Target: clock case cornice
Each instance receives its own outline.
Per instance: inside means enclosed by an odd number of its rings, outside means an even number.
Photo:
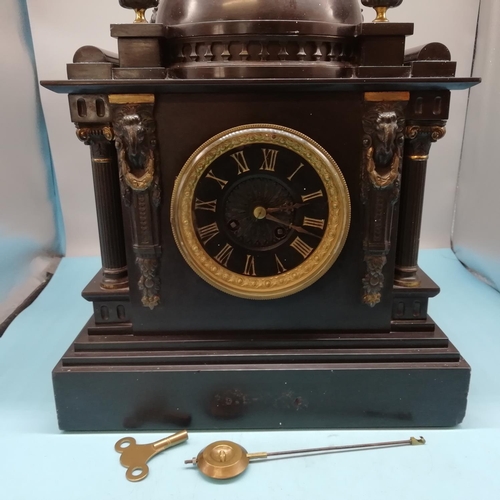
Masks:
[[[341,91],[456,90],[469,88],[481,82],[476,78],[455,78],[457,63],[452,61],[450,51],[442,43],[432,43],[406,50],[406,38],[414,33],[413,23],[365,23],[350,25],[305,21],[216,21],[173,26],[157,24],[120,24],[111,26],[111,36],[118,40],[118,54],[111,54],[94,46],[84,46],[76,52],[72,63],[68,64],[68,81],[43,81],[42,86],[59,93],[109,93],[143,92],[160,93],[202,91],[242,89],[253,86],[266,87],[278,87],[282,90]]]
[[[242,80],[238,79],[211,80],[197,79],[190,80],[172,79],[157,80],[145,79],[110,80],[46,80],[41,82],[42,86],[54,92],[62,94],[84,94],[131,93],[135,92],[164,94],[198,92],[217,92],[225,90],[243,91],[258,88],[285,91],[349,92],[354,91],[365,92],[392,91],[449,90],[465,90],[477,85],[481,82],[480,78],[433,77],[435,78],[370,78],[348,79],[342,78],[320,79],[267,79],[259,78]]]

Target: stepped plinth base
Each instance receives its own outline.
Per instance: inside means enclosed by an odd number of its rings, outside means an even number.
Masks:
[[[395,331],[391,333],[327,333],[242,332],[219,334],[212,332],[135,336],[125,327],[88,324],[55,368],[53,376],[60,429],[68,431],[164,430],[182,428],[194,430],[362,428],[449,427],[459,424],[465,415],[471,368],[447,338],[430,320],[422,323],[422,331]]]

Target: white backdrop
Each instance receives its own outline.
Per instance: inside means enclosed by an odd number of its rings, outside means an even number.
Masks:
[[[500,48],[500,32],[498,28],[500,21],[500,2],[496,0],[482,0],[481,13],[474,73],[484,78],[482,85],[472,89],[459,183],[457,202],[457,214],[453,238],[454,248],[459,258],[468,266],[488,279],[500,290],[500,198],[498,192],[500,181],[500,173],[497,144],[498,136],[498,117],[500,113],[500,97],[498,86],[500,75],[500,62],[498,56]]]
[[[132,13],[120,8],[117,0],[87,0],[83,3],[60,0],[27,0],[29,10],[39,74],[41,79],[65,78],[65,64],[72,61],[73,53],[81,46],[89,44],[116,51],[116,40],[109,38],[109,23],[131,22]],[[53,94],[43,88],[42,97],[58,181],[67,237],[67,255],[94,255],[99,253],[90,166],[87,148],[77,141],[70,121],[66,96]],[[458,75],[470,77],[476,31],[479,0],[405,0],[401,7],[391,11],[389,16],[392,21],[410,21],[416,23],[416,34],[408,40],[409,47],[435,41],[441,41],[450,48],[453,58],[458,61]],[[454,208],[454,203],[467,104],[467,93],[463,91],[454,95],[450,122],[447,137],[434,146],[429,171],[423,229],[423,246],[428,248],[449,247]],[[372,20],[371,8],[367,14],[367,20]]]
[[[40,284],[49,263],[39,256],[57,254],[60,248],[55,220],[56,209],[53,205],[53,187],[51,183],[51,168],[37,91],[38,87],[32,54],[29,27],[19,0],[2,0],[2,13],[0,17],[0,66],[2,70],[0,81],[0,107],[2,114],[0,125],[0,170],[2,174],[0,185],[0,323]]]

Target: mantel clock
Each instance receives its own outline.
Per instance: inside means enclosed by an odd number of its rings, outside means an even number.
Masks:
[[[480,80],[455,77],[456,64],[440,42],[406,50],[406,38],[413,34],[413,23],[389,23],[386,10],[403,4],[402,0],[362,0],[362,5],[376,9],[374,20],[357,0],[223,2],[219,0],[120,0],[120,5],[136,11],[135,23],[111,26],[111,35],[118,40],[118,56],[88,45],[79,49],[68,69],[68,80],[42,82],[49,89],[67,95],[78,138],[90,147],[103,267],[82,293],[94,306],[93,316],[56,367],[53,376],[60,428],[67,430],[159,429],[178,426],[201,429],[454,426],[465,416],[470,367],[427,313],[428,301],[440,291],[417,265],[427,160],[433,143],[444,137],[452,90],[468,89]],[[152,22],[147,22],[145,12],[154,7]]]

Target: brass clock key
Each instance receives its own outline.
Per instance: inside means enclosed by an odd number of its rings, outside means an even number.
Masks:
[[[146,478],[149,473],[148,461],[158,454],[172,447],[184,442],[188,440],[188,435],[187,431],[182,431],[166,438],[150,444],[138,445],[133,437],[127,437],[120,440],[115,444],[115,450],[121,454],[120,461],[121,465],[127,468],[126,477],[130,482],[137,482]]]
[[[211,444],[201,451],[196,458],[190,460],[186,460],[184,464],[190,464],[197,465],[198,469],[205,475],[214,479],[228,479],[233,478],[241,474],[245,471],[252,460],[266,459],[272,457],[309,454],[314,453],[330,452],[344,450],[359,450],[373,448],[392,447],[410,445],[424,445],[426,442],[423,437],[417,438],[412,437],[408,440],[342,446],[338,446],[285,451],[279,452],[269,452],[249,453],[240,445],[230,441],[219,441]]]

